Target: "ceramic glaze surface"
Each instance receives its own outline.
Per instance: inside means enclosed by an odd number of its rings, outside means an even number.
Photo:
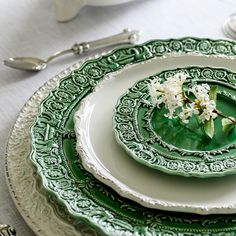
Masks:
[[[160,170],[171,174],[200,177],[204,178],[209,177],[217,177],[235,173],[236,163],[236,134],[234,129],[229,132],[222,131],[221,118],[215,119],[215,134],[212,139],[208,138],[199,122],[196,118],[192,118],[187,126],[176,119],[170,120],[164,116],[167,110],[163,107],[159,109],[153,105],[150,96],[148,86],[154,78],[159,78],[163,83],[170,75],[183,72],[189,77],[186,83],[207,83],[211,86],[218,85],[218,92],[217,109],[221,111],[229,116],[236,117],[235,107],[236,105],[236,90],[235,83],[230,80],[236,78],[236,74],[226,70],[206,67],[190,67],[186,68],[165,71],[137,82],[135,85],[128,89],[126,93],[119,99],[115,109],[115,113],[113,119],[115,134],[118,141],[134,159],[152,168]]]
[[[209,216],[200,216],[196,215],[166,212],[155,210],[150,210],[121,197],[109,188],[98,181],[90,174],[86,171],[82,165],[80,157],[75,150],[76,141],[75,137],[73,120],[74,112],[79,108],[82,97],[83,98],[93,91],[94,87],[109,73],[117,71],[126,65],[131,64],[135,64],[156,57],[162,56],[170,52],[181,54],[185,54],[189,52],[193,52],[200,55],[204,54],[217,56],[213,64],[222,64],[225,59],[226,68],[233,69],[234,65],[234,61],[229,59],[226,64],[226,57],[235,57],[235,43],[230,41],[188,38],[173,40],[156,40],[148,42],[143,45],[138,45],[126,48],[118,49],[109,54],[94,60],[87,61],[80,68],[75,70],[61,80],[59,85],[49,93],[48,97],[41,103],[40,109],[35,122],[32,127],[31,131],[32,151],[30,159],[37,169],[38,174],[42,180],[42,185],[45,190],[57,200],[58,204],[62,204],[72,217],[76,219],[85,221],[98,231],[106,235],[182,235],[186,234],[197,235],[221,235],[225,233],[233,234],[236,232],[235,215],[219,216],[215,215]],[[199,64],[204,63],[204,60],[199,60]],[[219,58],[222,54],[223,58]]]

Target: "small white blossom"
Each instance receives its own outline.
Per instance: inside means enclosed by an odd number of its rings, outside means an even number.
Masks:
[[[216,110],[216,105],[215,101],[211,100],[208,100],[210,101],[206,101],[203,105],[202,103],[203,112],[200,114],[199,118],[202,123],[204,123],[206,121],[210,120],[211,118],[214,119],[218,116],[214,111]]]
[[[186,124],[189,123],[189,119],[193,114],[197,115],[199,114],[199,110],[195,107],[195,103],[191,103],[182,108],[182,110],[179,114],[179,118],[180,118],[182,122]]]
[[[174,117],[175,112],[178,107],[182,107],[183,105],[184,100],[182,88],[183,84],[186,80],[187,76],[185,73],[178,73],[171,77],[170,77],[165,81],[161,84],[158,80],[152,80],[149,89],[151,97],[153,103],[158,107],[163,103],[167,109],[169,111],[168,112],[165,116],[171,119]]]
[[[181,88],[182,87],[184,82],[185,82],[188,77],[188,75],[186,73],[182,72],[178,73],[177,72],[174,76],[175,80],[178,84]]]
[[[211,87],[207,84],[203,84],[199,85],[195,85],[188,90],[193,93],[193,94],[199,102],[202,102],[210,100],[209,97],[209,93],[208,95],[210,88]]]
[[[194,95],[196,98],[195,103],[197,103],[199,108],[200,111],[201,109],[201,113],[199,116],[200,121],[203,123],[206,121],[209,121],[211,118],[214,119],[218,116],[217,115],[214,111],[216,110],[216,104],[214,100],[210,100],[209,94],[210,88],[211,87],[207,84],[202,84],[200,85],[194,85],[190,90]]]
[[[163,104],[163,102],[160,96],[161,96],[163,92],[162,90],[162,86],[158,80],[156,79],[154,80],[152,80],[148,87],[149,87],[149,91],[151,98],[152,102],[157,105],[157,108],[162,102]]]

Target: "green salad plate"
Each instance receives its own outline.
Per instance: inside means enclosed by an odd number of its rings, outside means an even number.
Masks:
[[[232,41],[222,40],[201,39],[188,37],[179,39],[159,40],[153,40],[140,45],[121,48],[85,62],[77,68],[70,70],[63,75],[54,78],[54,83],[44,85],[37,96],[38,101],[42,101],[35,116],[29,116],[29,109],[24,108],[18,120],[32,120],[36,118],[30,130],[30,141],[32,150],[29,158],[35,169],[40,181],[40,186],[60,212],[65,212],[64,219],[71,218],[71,224],[78,225],[78,222],[83,222],[88,225],[102,235],[142,236],[161,235],[181,236],[186,235],[200,236],[213,235],[236,235],[236,216],[232,214],[202,215],[167,211],[146,208],[135,202],[122,197],[109,187],[99,181],[83,167],[80,156],[76,151],[76,141],[73,118],[76,111],[80,108],[82,99],[91,93],[97,85],[111,74],[115,75],[120,70],[126,68],[131,79],[135,68],[131,65],[138,65],[139,71],[137,80],[142,79],[163,71],[192,66],[201,67],[221,67],[223,74],[229,75],[228,69],[234,71],[236,55],[236,43]],[[236,213],[235,195],[231,193],[223,197],[220,206],[214,213]],[[26,130],[17,128],[17,132],[11,135],[7,159],[14,148],[22,150],[19,154],[24,153],[24,144],[21,140],[17,145],[13,145],[15,140]],[[233,191],[236,179],[229,176],[220,179],[222,186],[222,196],[228,187]],[[27,221],[29,218],[25,212],[34,211],[34,207],[30,210],[23,204],[18,205]],[[28,108],[37,107],[32,98],[28,103]],[[56,228],[52,224],[44,235],[53,235],[49,233]],[[236,79],[233,73],[229,80],[230,84],[236,83]],[[199,213],[207,214],[208,210],[201,207]],[[11,183],[11,177],[15,175],[8,169],[8,177]],[[37,217],[31,220],[40,229],[40,224],[36,224]],[[222,102],[230,97],[222,94]],[[229,139],[224,145],[232,145]],[[63,231],[63,227],[59,227],[65,235],[70,235]],[[26,156],[18,155],[16,160]],[[52,222],[53,217],[49,217],[48,222]],[[37,231],[39,236],[44,229]],[[33,200],[35,196],[27,195]],[[197,146],[198,152],[203,150]],[[211,199],[216,203],[219,199]],[[167,144],[171,141],[168,136]],[[132,84],[136,82],[133,77]],[[213,144],[209,144],[210,150]],[[82,233],[86,236],[86,230]],[[182,144],[177,142],[176,146]],[[23,183],[26,177],[22,178]],[[232,105],[230,101],[230,111]],[[29,190],[32,185],[28,185]]]
[[[236,173],[236,134],[235,129],[228,131],[223,131],[220,118],[216,118],[214,135],[212,139],[207,136],[201,124],[196,118],[191,119],[188,125],[184,124],[178,119],[169,119],[165,117],[166,111],[165,107],[157,108],[152,102],[149,89],[152,80],[157,79],[163,83],[171,76],[179,73],[183,73],[187,75],[187,79],[186,84],[208,84],[211,86],[217,85],[218,89],[217,96],[217,109],[227,115],[232,117],[236,117],[236,85],[234,81],[236,74],[230,71],[221,68],[199,67],[189,67],[185,68],[168,70],[139,81],[133,86],[119,99],[115,109],[113,120],[115,133],[118,141],[128,152],[136,160],[152,168],[160,170],[171,174],[200,177],[204,178],[209,177],[217,177]]]

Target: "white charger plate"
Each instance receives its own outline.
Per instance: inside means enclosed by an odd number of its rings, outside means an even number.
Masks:
[[[140,164],[135,161],[116,143],[112,128],[112,119],[113,109],[119,97],[138,80],[165,70],[188,66],[219,67],[229,69],[235,72],[235,60],[226,57],[208,56],[192,54],[182,55],[175,54],[157,58],[133,66],[129,66],[118,72],[109,76],[102,82],[97,87],[93,93],[85,98],[81,104],[80,108],[75,115],[75,127],[77,138],[77,150],[82,157],[84,168],[90,172],[98,179],[111,187],[121,195],[137,202],[147,207],[165,210],[187,212],[203,214],[230,213],[236,213],[236,176],[229,176],[221,178],[204,179],[188,178],[167,175],[151,169]]]

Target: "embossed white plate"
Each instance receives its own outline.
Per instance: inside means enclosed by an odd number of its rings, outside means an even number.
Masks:
[[[138,80],[165,70],[195,65],[200,66],[221,67],[235,71],[236,62],[228,58],[191,55],[188,55],[172,55],[161,58],[157,58],[134,66],[129,66],[118,73],[111,75],[98,85],[95,92],[85,98],[75,116],[75,126],[77,138],[77,149],[83,160],[83,166],[98,179],[111,187],[116,191],[123,196],[131,199],[147,207],[175,211],[189,212],[203,214],[228,213],[236,213],[236,175],[219,178],[205,179],[187,178],[172,176],[153,170],[138,163],[128,156],[128,154],[116,143],[112,128],[112,119],[113,109],[119,97]]]

